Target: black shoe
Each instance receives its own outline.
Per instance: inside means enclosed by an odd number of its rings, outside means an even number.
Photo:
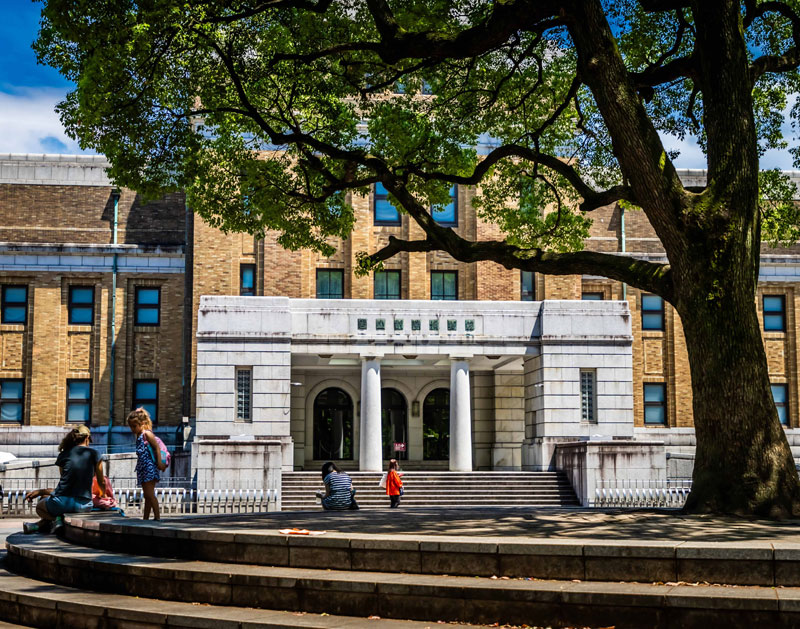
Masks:
[[[360,510],[360,508],[356,500],[354,499],[355,498],[351,499],[351,504],[349,508],[349,510]]]

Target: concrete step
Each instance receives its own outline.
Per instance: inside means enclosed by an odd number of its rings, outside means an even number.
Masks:
[[[63,627],[74,629],[109,627],[143,628],[150,627],[212,627],[216,629],[280,629],[284,628],[321,629],[394,629],[428,629],[431,624],[415,621],[376,619],[291,612],[228,606],[198,605],[188,602],[180,602],[87,591],[20,576],[0,568],[0,616],[11,622],[0,622],[0,628],[37,627],[48,629]]]
[[[635,583],[556,581],[447,576],[424,574],[404,575],[397,572],[375,571],[324,570],[295,567],[273,567],[146,557],[78,547],[51,536],[12,536],[7,539],[9,569],[33,579],[140,598],[132,606],[136,614],[154,598],[199,603],[198,614],[208,613],[206,605],[239,606],[231,609],[213,610],[227,620],[225,612],[239,613],[240,606],[358,617],[400,618],[414,620],[551,625],[614,626],[618,629],[633,628],[724,627],[734,629],[757,626],[786,628],[800,625],[800,588],[725,587]],[[67,612],[84,613],[84,599],[73,600],[71,610],[55,597],[45,609],[61,611],[61,618],[49,611],[34,626],[56,626]],[[25,605],[31,596],[11,595],[15,606]],[[12,622],[23,622],[22,617],[7,616]],[[119,602],[104,595],[104,604]],[[401,564],[402,551],[394,563]]]

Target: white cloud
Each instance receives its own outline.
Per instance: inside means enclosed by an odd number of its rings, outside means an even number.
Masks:
[[[35,88],[21,87],[8,91],[0,91],[0,153],[61,153],[74,154],[87,152],[80,149],[77,142],[67,136],[59,119],[54,110],[56,104],[64,98],[65,94],[64,90],[49,88]]]

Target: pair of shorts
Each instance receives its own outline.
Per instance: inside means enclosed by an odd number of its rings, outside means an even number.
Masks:
[[[90,512],[93,506],[91,501],[83,503],[77,499],[67,496],[59,496],[51,495],[45,502],[46,510],[53,516],[59,516],[68,513],[81,513]]]

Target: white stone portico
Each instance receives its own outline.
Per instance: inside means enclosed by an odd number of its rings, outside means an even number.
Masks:
[[[306,300],[281,297],[212,297],[201,298],[197,336],[197,439],[280,440],[284,470],[314,468],[324,460],[335,460],[345,467],[377,472],[388,458],[396,456],[409,468],[467,471],[475,469],[544,470],[553,468],[556,443],[572,440],[633,438],[632,364],[630,314],[627,303],[606,301],[478,302],[350,300]],[[592,406],[592,421],[581,419],[587,404]],[[591,390],[581,386],[582,376],[591,382]]]

